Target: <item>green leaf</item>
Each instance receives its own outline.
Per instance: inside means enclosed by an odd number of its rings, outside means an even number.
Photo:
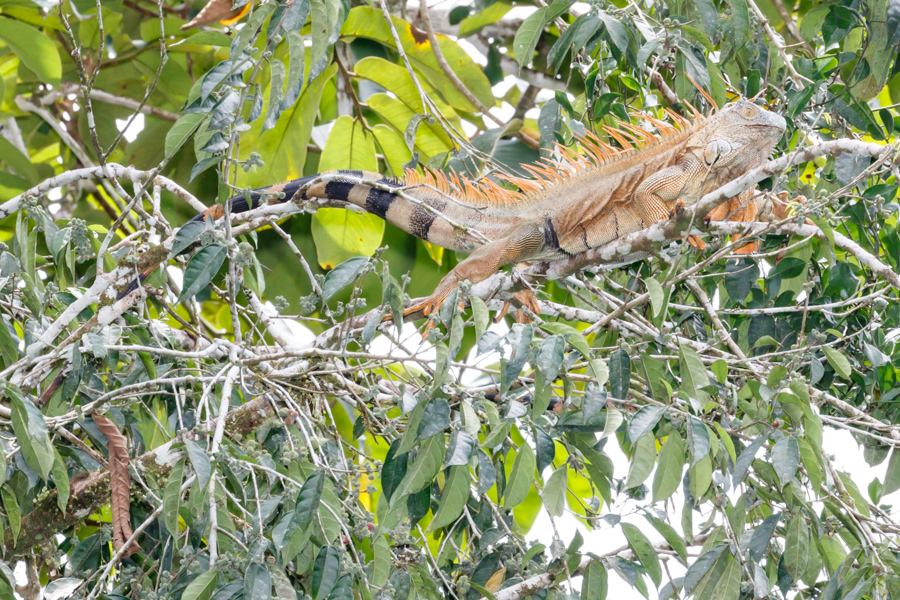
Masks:
[[[882,496],[887,495],[895,491],[900,488],[900,453],[894,448],[892,450],[885,475],[884,484],[882,490]]]
[[[327,600],[353,600],[353,579],[349,573],[345,573],[339,577],[330,594]]]
[[[724,385],[727,380],[728,370],[727,362],[722,359],[718,359],[711,364],[710,368],[719,383]]]
[[[792,480],[798,469],[800,460],[800,452],[799,445],[796,438],[792,436],[788,436],[781,439],[777,442],[772,450],[771,457],[771,463],[778,477],[782,487]]]
[[[684,577],[683,585],[683,589],[686,594],[692,593],[702,579],[707,575],[722,556],[726,548],[723,544],[709,550],[701,555],[692,563]]]
[[[190,221],[177,230],[168,258],[173,258],[179,255],[186,250],[199,239],[201,234],[207,229],[207,224],[204,219],[196,221]]]
[[[647,278],[645,281],[645,285],[650,296],[652,312],[654,318],[658,316],[664,307],[665,299],[665,293],[660,283],[655,278]]]
[[[621,527],[629,545],[639,560],[641,564],[647,571],[657,588],[661,585],[662,577],[662,571],[656,551],[647,537],[642,533],[638,527],[630,523],[622,523]]]
[[[370,263],[370,259],[366,257],[353,257],[343,262],[328,272],[322,285],[323,301],[327,303],[341,290],[355,280],[359,275]]]
[[[57,503],[61,512],[65,514],[68,501],[70,494],[70,484],[67,470],[62,458],[54,447],[54,461],[52,471],[54,481],[57,491]]]
[[[185,449],[194,471],[197,477],[197,482],[199,489],[206,491],[211,475],[211,467],[209,458],[205,451],[195,442],[189,439],[184,440]]]
[[[554,335],[546,339],[541,343],[536,360],[536,367],[542,376],[544,383],[551,383],[556,380],[563,362],[565,346],[565,339],[560,335]]]
[[[489,311],[483,299],[473,296],[470,300],[475,328],[475,340],[476,344],[480,340],[487,329],[490,323]]]
[[[0,17],[0,41],[4,42],[21,61],[23,65],[33,72],[40,81],[58,88],[62,72],[61,61],[55,44],[39,30],[21,21]]]
[[[476,112],[475,108],[466,98],[464,94],[451,85],[447,85],[446,77],[439,65],[429,42],[418,29],[414,32],[411,23],[396,17],[392,17],[393,24],[399,36],[404,51],[416,70],[434,87],[439,90],[449,104],[455,108],[468,112]],[[493,106],[495,101],[490,84],[482,69],[461,46],[443,34],[436,34],[442,52],[447,62],[469,91],[484,105]],[[359,6],[350,10],[341,32],[341,36],[356,36],[375,40],[393,50],[396,45],[390,28],[379,9],[367,6]],[[371,97],[367,102],[371,104]]]
[[[203,572],[188,584],[181,596],[182,600],[209,600],[218,582],[218,571],[210,570]]]
[[[701,388],[709,385],[709,378],[705,367],[699,355],[691,348],[682,344],[679,348],[679,359],[680,374],[682,381],[681,389],[689,395],[704,404],[709,398],[709,394]]]
[[[528,443],[523,443],[515,457],[504,494],[503,501],[503,507],[507,509],[513,508],[525,500],[532,487],[536,462],[534,452]]]
[[[163,499],[163,517],[166,528],[171,536],[177,540],[179,516],[179,512],[181,501],[181,489],[183,477],[184,465],[184,460],[179,460],[173,467],[169,474],[164,490]]]
[[[191,113],[180,117],[169,130],[166,135],[164,146],[166,158],[171,158],[188,140],[200,127],[207,116],[202,114]]]
[[[561,516],[564,512],[568,478],[568,467],[564,465],[552,473],[542,491],[542,500],[544,505],[549,513],[554,516]]]
[[[458,37],[463,38],[475,34],[483,28],[496,22],[503,18],[513,7],[514,3],[508,0],[500,0],[488,5],[488,6],[482,10],[464,19],[459,24]]]
[[[733,31],[733,39],[730,41],[735,48],[740,48],[748,41],[750,29],[749,10],[748,4],[746,0],[729,0],[729,4],[731,8],[731,20]]]
[[[678,488],[681,483],[685,458],[683,441],[677,431],[672,431],[660,451],[657,469],[654,475],[652,487],[652,497],[654,503],[663,500],[667,500]]]
[[[741,453],[738,457],[732,475],[733,485],[737,485],[743,481],[759,449],[768,437],[764,435],[760,435],[745,449]]]
[[[637,411],[629,422],[627,428],[628,440],[633,444],[646,434],[650,433],[665,413],[667,409],[663,406],[653,405],[646,405]]]
[[[742,574],[740,561],[732,558],[727,565],[717,584],[717,588],[716,597],[721,600],[739,600]]]
[[[466,431],[460,430],[456,430],[451,436],[449,445],[444,460],[444,467],[467,465],[477,444],[477,440],[470,434]],[[462,408],[467,405],[461,404]]]
[[[687,439],[692,465],[697,463],[708,455],[711,449],[711,443],[708,428],[698,418],[691,416],[688,421],[688,434]]]
[[[451,409],[446,399],[442,398],[434,398],[426,404],[424,413],[418,429],[417,438],[421,440],[441,433],[449,426],[450,422]]]
[[[548,7],[545,6],[540,8],[525,19],[519,27],[516,33],[513,43],[513,53],[514,57],[521,67],[525,67],[531,62],[533,54],[544,28]]]
[[[19,359],[18,342],[18,337],[11,331],[4,318],[0,315],[0,359],[0,363],[7,367],[13,364]]]
[[[385,158],[385,162],[389,168],[389,173],[396,177],[405,177],[405,169],[404,165],[411,161],[411,153],[407,146],[403,137],[399,132],[390,126],[379,123],[372,128],[377,144]],[[430,244],[428,247],[435,250],[435,252],[442,255],[444,249]],[[439,265],[440,260],[436,259]]]
[[[469,497],[469,485],[470,477],[467,465],[451,466],[441,497],[438,510],[428,528],[428,532],[450,525],[460,517]]]
[[[599,560],[591,560],[584,571],[581,590],[581,600],[605,600],[608,590],[608,575],[606,569]]]
[[[311,10],[311,32],[312,41],[310,66],[314,67],[324,60],[327,50],[334,45],[329,41],[339,15],[339,5],[333,0],[311,0],[310,4]]]
[[[214,243],[205,247],[192,257],[185,270],[184,281],[184,286],[178,299],[177,304],[190,299],[205,288],[212,280],[222,266],[228,254],[226,245]]]
[[[341,567],[340,555],[336,547],[330,546],[323,546],[318,553],[313,568],[311,584],[311,591],[313,600],[324,600],[329,596],[337,581]]]
[[[393,492],[406,475],[408,458],[408,454],[397,452],[400,445],[400,441],[394,441],[391,445],[385,458],[381,471],[381,486],[386,500],[390,500],[392,496]]]
[[[26,463],[46,481],[53,468],[56,457],[55,450],[50,440],[46,423],[42,413],[30,400],[26,400],[13,388],[7,385],[6,391],[11,400],[12,416],[11,414],[12,426]]]
[[[36,165],[14,145],[4,137],[0,136],[0,162],[5,163],[23,177],[31,184],[37,184],[40,179]]]
[[[633,447],[630,466],[628,476],[625,485],[626,488],[631,488],[642,484],[651,473],[656,462],[657,455],[655,443],[655,439],[651,436],[644,436]]]
[[[688,560],[688,556],[686,543],[682,537],[672,526],[658,518],[645,514],[645,516],[653,526],[663,537],[676,553],[683,564],[687,566]]]
[[[444,441],[442,435],[435,435],[422,442],[414,463],[408,467],[406,474],[393,493],[390,501],[391,507],[396,506],[398,502],[410,494],[417,492],[431,484],[440,469],[444,453]]]
[[[627,352],[622,349],[618,349],[609,356],[609,373],[610,393],[614,399],[624,400],[627,396],[630,383],[631,369],[631,361]]]
[[[785,547],[783,558],[785,568],[795,582],[801,580],[806,572],[809,556],[809,546],[810,540],[809,529],[803,516],[798,514],[787,520],[787,524],[785,536]]]
[[[690,480],[690,490],[691,494],[695,499],[699,499],[705,494],[712,482],[712,457],[708,455],[691,466],[689,470]]]
[[[0,488],[0,497],[2,497],[5,512],[9,521],[14,544],[18,537],[21,529],[22,514],[16,497],[8,484],[3,484]]]
[[[283,85],[285,74],[285,65],[279,60],[270,61],[270,67],[271,73],[269,93],[269,102],[267,108],[266,115],[263,127],[263,132],[275,127],[282,111]]]
[[[377,588],[383,587],[388,580],[392,570],[393,565],[393,561],[390,549],[390,545],[384,535],[378,535],[375,540],[374,544],[372,572],[370,579],[371,585]]]
[[[371,256],[381,244],[386,222],[373,214],[359,214],[346,209],[322,208],[313,216],[311,232],[316,246],[318,263],[324,269],[331,269],[338,264],[359,256]]]
[[[392,93],[411,110],[419,115],[425,111],[418,88],[405,67],[378,57],[370,56],[361,60],[354,65],[354,71],[356,75],[374,82]],[[426,96],[434,100],[440,111],[452,122],[458,122],[458,117],[455,110],[443,101],[438,91],[426,80],[418,79]],[[443,136],[444,132],[438,128],[431,128],[436,134]],[[398,174],[402,176],[404,173],[401,169]],[[402,147],[407,148],[405,142]]]
[[[530,353],[530,346],[532,339],[534,330],[532,324],[527,324],[515,323],[507,337],[507,340],[511,347],[511,354],[502,372],[501,384],[501,392],[506,392],[518,377],[527,360]]]
[[[244,135],[246,139],[253,139],[253,144],[241,144],[239,160],[247,160],[253,152],[260,154],[265,162],[264,166],[245,173],[242,168],[237,170],[239,188],[270,185],[275,182],[303,177],[309,142],[326,82],[333,79],[338,67],[334,63],[304,89],[299,101],[290,109],[284,112],[279,119],[277,126],[263,133],[263,119],[257,119]],[[258,6],[253,15],[262,14],[276,4],[267,3]],[[249,30],[249,23],[241,30],[240,35]],[[265,97],[268,93],[268,87],[264,92]],[[332,264],[342,262],[338,260]]]
[[[822,349],[828,362],[839,376],[845,380],[849,380],[852,372],[852,368],[850,363],[846,356],[838,350],[829,346],[823,346]]]
[[[254,562],[249,565],[246,570],[244,580],[244,598],[252,598],[255,600],[268,600],[271,596],[272,583],[270,574],[268,569],[265,564]]]
[[[291,529],[306,529],[313,521],[318,509],[321,498],[324,485],[325,477],[319,469],[306,479],[298,495],[294,510],[294,514],[291,523]]]
[[[754,530],[750,540],[749,549],[749,553],[752,560],[756,562],[760,562],[764,556],[770,540],[774,533],[782,513],[776,513],[769,516]]]

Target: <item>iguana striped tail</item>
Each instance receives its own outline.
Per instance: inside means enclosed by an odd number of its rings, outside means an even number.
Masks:
[[[505,230],[508,222],[499,215],[493,215],[489,221],[481,222],[483,207],[478,206],[483,193],[476,184],[457,178],[456,183],[463,182],[461,193],[449,187],[446,180],[438,176],[413,177],[410,183],[376,173],[354,170],[325,172],[253,190],[248,196],[240,195],[231,199],[231,214],[239,214],[258,208],[264,204],[274,204],[293,201],[303,201],[317,198],[347,202],[381,218],[414,236],[452,250],[468,253],[484,239],[467,232],[467,228],[478,222],[480,233]],[[119,294],[120,299],[137,289],[159,265],[148,265],[146,269]],[[190,220],[221,219],[225,214],[225,205],[214,205]],[[192,246],[182,252],[188,252]]]

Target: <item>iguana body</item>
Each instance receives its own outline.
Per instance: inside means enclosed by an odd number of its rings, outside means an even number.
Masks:
[[[410,171],[403,182],[375,173],[356,171],[328,172],[256,190],[249,198],[234,198],[231,211],[239,214],[264,202],[301,201],[313,198],[345,201],[382,218],[409,233],[433,244],[470,255],[445,276],[431,296],[407,309],[407,314],[421,311],[425,316],[436,310],[460,281],[482,281],[506,265],[520,262],[561,260],[604,244],[666,218],[677,205],[691,206],[703,195],[766,161],[786,128],[783,118],[743,100],[708,118],[693,123],[671,114],[679,128],[653,120],[661,134],[657,137],[625,123],[620,130],[607,130],[626,150],[613,148],[594,137],[581,140],[584,154],[557,146],[561,161],[526,167],[536,179],[503,178],[520,188],[513,192],[487,179],[478,183],[440,173],[419,174]],[[216,218],[223,214],[219,205],[205,213]],[[743,217],[757,214],[737,206]]]

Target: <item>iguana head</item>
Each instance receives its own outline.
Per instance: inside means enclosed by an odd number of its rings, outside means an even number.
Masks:
[[[709,168],[709,185],[716,187],[764,163],[770,156],[775,146],[781,138],[786,127],[785,119],[777,114],[764,109],[746,100],[741,100],[726,107],[716,114],[708,118],[688,145],[691,152]]]

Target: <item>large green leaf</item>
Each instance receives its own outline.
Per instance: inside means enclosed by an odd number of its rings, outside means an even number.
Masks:
[[[542,500],[549,513],[554,516],[561,516],[564,510],[568,479],[568,467],[564,465],[552,473],[542,491]]]
[[[378,93],[371,96],[367,101],[368,106],[399,132],[406,134],[408,126],[414,119],[417,114],[404,103],[385,94]],[[430,125],[426,123],[420,123],[416,132],[415,141],[415,146],[421,153],[426,161],[433,156],[450,151],[452,147],[446,133],[437,125]]]
[[[407,468],[407,472],[403,479],[398,485],[391,498],[391,505],[394,506],[408,495],[419,491],[430,484],[439,471],[444,453],[444,441],[442,435],[435,435],[424,440],[419,447],[415,462]]]
[[[400,38],[402,47],[413,64],[432,85],[439,90],[450,105],[459,110],[467,112],[475,112],[475,108],[460,91],[447,83],[447,77],[440,68],[429,41],[423,31],[414,29],[410,23],[396,17],[392,17],[393,24]],[[463,48],[449,38],[441,34],[436,34],[442,53],[453,70],[468,90],[483,104],[489,107],[495,103],[490,84],[483,72]],[[341,34],[346,37],[362,37],[375,40],[391,48],[396,45],[389,25],[385,20],[380,10],[366,6],[359,6],[351,10],[343,26]]]
[[[354,65],[354,71],[359,77],[373,81],[395,95],[412,110],[417,113],[422,113],[424,109],[421,97],[416,86],[405,67],[378,57],[371,56],[363,59]],[[458,126],[460,120],[454,109],[443,101],[429,82],[419,78],[419,82],[427,96],[433,99],[441,113]],[[436,134],[447,136],[442,129],[436,128]]]
[[[513,508],[525,500],[532,488],[536,463],[534,452],[528,443],[521,446],[515,457],[504,494],[503,503],[504,508]]]
[[[227,247],[221,244],[214,243],[200,250],[190,261],[185,269],[184,286],[177,302],[182,302],[193,297],[210,283],[221,267],[227,257]]]
[[[428,529],[432,531],[450,525],[461,515],[469,496],[469,487],[470,477],[467,465],[451,466],[441,497],[438,509]]]
[[[47,426],[42,413],[31,401],[23,398],[18,392],[7,386],[7,393],[11,400],[12,418],[12,426],[26,463],[46,481],[53,468],[56,457],[55,451],[49,437]]]
[[[298,102],[290,109],[284,111],[275,127],[262,133],[263,119],[258,119],[244,135],[254,143],[242,144],[240,156],[244,161],[254,152],[262,156],[265,166],[245,173],[242,169],[238,170],[238,186],[259,187],[277,182],[302,177],[307,154],[307,148],[325,85],[336,74],[337,66],[333,64],[305,88]],[[268,96],[268,87],[264,86],[266,100]]]
[[[630,523],[622,523],[622,529],[629,545],[644,567],[657,587],[661,584],[662,576],[662,571],[657,553],[648,538],[642,533],[638,527]]]
[[[531,62],[533,54],[545,26],[548,7],[540,7],[539,9],[527,17],[522,23],[516,33],[513,45],[514,57],[522,68]]]
[[[192,581],[184,590],[182,594],[182,600],[209,600],[216,587],[218,580],[218,572],[214,570],[203,572]]]
[[[0,17],[0,40],[11,49],[27,68],[34,72],[40,81],[55,86],[59,85],[62,72],[61,60],[55,44],[39,30],[18,20]]]
[[[668,499],[678,488],[681,483],[682,475],[685,459],[683,442],[678,432],[672,431],[660,451],[658,465],[654,475],[652,487],[652,497],[654,502]]]
[[[384,230],[384,220],[374,215],[357,213],[349,210],[323,209],[313,216],[312,232],[316,247],[319,264],[325,269],[329,269],[353,256],[361,255],[369,256],[380,246]],[[377,171],[377,161],[373,136],[364,130],[361,124],[348,116],[338,118],[331,132],[319,163],[320,171],[347,169],[367,171]]]

